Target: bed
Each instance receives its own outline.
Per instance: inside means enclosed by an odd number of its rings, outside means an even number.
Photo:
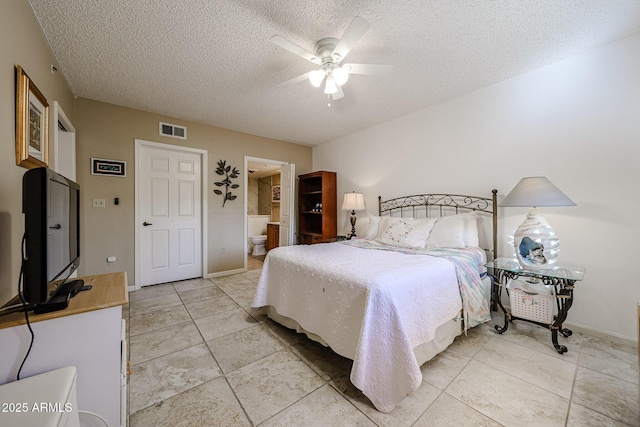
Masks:
[[[353,360],[350,381],[382,412],[390,412],[399,402],[418,388],[422,380],[420,366],[448,347],[456,337],[470,328],[489,320],[491,286],[483,266],[486,260],[496,258],[497,236],[497,190],[489,197],[446,194],[426,194],[401,197],[379,202],[378,214],[360,220],[370,222],[365,236],[347,241],[277,248],[267,253],[252,306],[280,324],[304,333],[310,338],[332,348],[336,353]]]

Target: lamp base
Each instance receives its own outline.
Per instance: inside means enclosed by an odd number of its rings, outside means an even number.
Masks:
[[[556,263],[559,251],[559,239],[555,231],[548,223],[537,208],[534,208],[529,211],[525,220],[517,229],[514,236],[514,245],[518,261],[524,268],[536,270],[545,270],[552,269]]]
[[[356,237],[356,231],[355,227],[356,223],[356,214],[355,210],[352,210],[350,217],[350,221],[352,228],[350,238]]]

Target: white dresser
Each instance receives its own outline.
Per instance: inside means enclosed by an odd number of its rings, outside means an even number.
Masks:
[[[122,307],[128,300],[126,272],[83,277],[85,284],[94,286],[91,290],[75,295],[65,310],[37,315],[31,313],[29,317],[35,336],[33,347],[21,372],[21,379],[65,367],[72,366],[76,368],[77,409],[95,413],[106,419],[110,427],[126,426],[126,380],[127,360]],[[0,317],[0,384],[14,382],[21,363],[28,349],[31,337],[22,312]],[[23,425],[3,422],[3,412],[0,412],[0,426]],[[80,419],[85,424],[85,416],[81,414]],[[88,425],[101,425],[91,421]]]

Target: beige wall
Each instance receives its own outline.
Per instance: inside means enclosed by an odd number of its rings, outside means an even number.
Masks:
[[[0,305],[17,294],[20,265],[20,249],[24,223],[21,206],[22,197],[21,190],[22,175],[27,170],[16,165],[15,158],[15,66],[20,64],[50,104],[50,117],[53,118],[53,102],[57,101],[71,121],[73,121],[72,94],[64,78],[60,72],[52,74],[49,68],[52,64],[59,68],[26,1],[22,0],[1,0],[0,5]]]
[[[134,284],[134,211],[135,207],[134,192],[134,140],[138,139],[208,150],[208,235],[206,239],[208,258],[207,273],[216,273],[242,268],[244,261],[244,184],[244,156],[248,156],[295,163],[297,175],[311,171],[313,150],[309,147],[260,137],[224,129],[207,126],[82,98],[77,98],[74,103],[75,113],[74,124],[77,130],[78,160],[77,178],[82,190],[82,260],[79,274],[90,274],[127,270],[130,284]],[[228,202],[222,209],[222,196],[213,194],[216,164],[221,159],[241,170],[241,177],[235,181],[241,186],[235,192],[239,198]],[[95,176],[90,174],[90,160],[93,157],[127,161],[126,178]],[[160,136],[158,131],[159,121],[186,126],[188,139],[184,140]],[[93,198],[105,198],[107,208],[101,209],[91,207]],[[107,265],[107,256],[117,256],[117,262],[113,265]],[[119,197],[120,205],[114,205],[114,197]]]

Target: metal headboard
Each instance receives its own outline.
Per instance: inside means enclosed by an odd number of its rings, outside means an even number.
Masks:
[[[430,217],[437,216],[439,217],[472,211],[490,215],[492,219],[492,242],[491,240],[492,248],[484,248],[489,254],[488,259],[494,259],[498,257],[497,250],[497,190],[493,188],[491,197],[448,194],[424,194],[400,197],[384,201],[381,200],[381,196],[378,197],[379,209],[379,215],[397,216],[404,217]]]

